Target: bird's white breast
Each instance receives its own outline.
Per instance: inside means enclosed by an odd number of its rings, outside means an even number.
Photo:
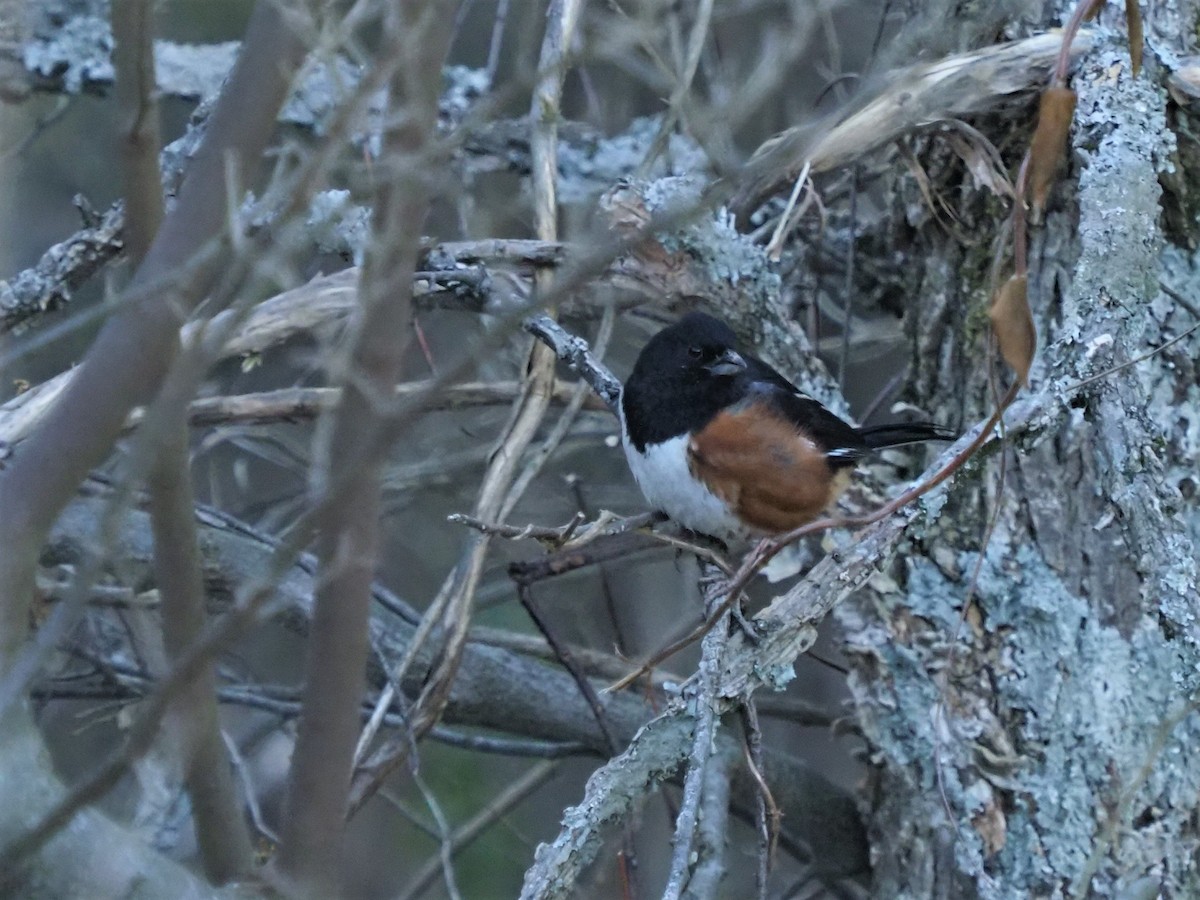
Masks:
[[[663,511],[675,522],[691,530],[726,540],[743,536],[748,532],[731,512],[727,504],[691,474],[688,457],[689,436],[684,434],[658,444],[647,444],[644,453],[638,451],[624,436],[622,442],[629,466],[644,496],[654,509]]]

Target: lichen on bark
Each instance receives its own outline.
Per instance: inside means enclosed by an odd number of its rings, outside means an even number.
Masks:
[[[1068,171],[1044,228],[1032,236],[1030,294],[1043,344],[1030,389],[1042,412],[1010,438],[1003,493],[997,493],[998,458],[975,476],[962,477],[940,517],[930,518],[920,536],[929,554],[904,561],[905,594],[852,598],[837,613],[857,662],[851,683],[877,766],[870,815],[877,846],[911,849],[875,859],[875,894],[892,897],[997,897],[1117,895],[1150,887],[1178,897],[1200,894],[1194,856],[1200,843],[1193,814],[1200,776],[1187,754],[1200,736],[1200,719],[1189,707],[1200,679],[1200,604],[1195,551],[1197,504],[1179,491],[1186,478],[1181,452],[1196,423],[1196,385],[1182,382],[1170,355],[1157,356],[1074,390],[1079,381],[1130,360],[1182,331],[1180,308],[1163,297],[1160,278],[1191,294],[1198,280],[1190,252],[1169,245],[1161,228],[1160,174],[1169,169],[1175,142],[1166,122],[1162,69],[1152,59],[1140,79],[1130,77],[1127,49],[1117,35],[1103,31],[1072,81],[1080,96]],[[921,372],[950,410],[967,394],[968,409],[980,406],[978,346],[944,369]],[[943,285],[945,305],[967,302],[980,287],[946,261],[960,252],[947,244],[943,256],[925,261],[923,275]],[[962,613],[982,537],[968,523],[984,500],[1000,507],[968,612]],[[927,347],[946,347],[948,322],[917,310]]]

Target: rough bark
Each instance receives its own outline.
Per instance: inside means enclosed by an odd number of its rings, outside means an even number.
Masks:
[[[1032,394],[1043,412],[1010,439],[1001,491],[998,456],[962,475],[948,500],[911,527],[909,537],[928,552],[908,555],[893,567],[902,588],[884,599],[856,596],[837,612],[856,660],[851,684],[878,766],[869,801],[877,897],[1192,896],[1200,891],[1194,811],[1200,776],[1188,752],[1200,735],[1200,718],[1191,712],[1200,666],[1196,556],[1197,506],[1188,486],[1196,451],[1197,392],[1193,354],[1187,343],[1075,390],[1072,385],[1178,335],[1196,321],[1187,301],[1200,287],[1192,254],[1163,232],[1161,180],[1177,161],[1175,135],[1167,128],[1164,55],[1133,79],[1122,34],[1104,28],[1073,79],[1079,98],[1069,171],[1043,227],[1033,233],[1030,294],[1044,348],[1034,368]],[[950,415],[988,403],[978,310],[986,293],[990,246],[966,247],[928,230],[912,252],[920,262],[912,327],[920,397]],[[980,523],[995,504],[999,509],[967,614],[962,613],[980,550]],[[1165,16],[1149,31],[1153,48],[1164,50]],[[1188,111],[1172,105],[1172,115],[1189,120]]]

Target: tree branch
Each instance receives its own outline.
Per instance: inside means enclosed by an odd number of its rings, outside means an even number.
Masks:
[[[390,74],[387,117],[393,124],[385,134],[371,223],[371,240],[361,275],[359,307],[342,378],[342,394],[328,430],[318,435],[318,454],[322,457],[312,476],[316,496],[324,495],[316,547],[321,567],[307,654],[303,708],[289,778],[287,808],[278,863],[281,873],[305,895],[336,894],[358,728],[358,703],[363,691],[372,582],[378,559],[381,476],[387,442],[370,442],[398,381],[411,322],[412,290],[422,227],[433,195],[432,181],[424,169],[435,143],[441,71],[450,41],[451,2],[386,6],[383,22],[385,40],[376,65]]]
[[[283,101],[293,72],[304,52],[304,43],[272,3],[259,3],[248,30],[246,47],[215,110],[202,147],[194,159],[172,214],[167,217],[129,289],[141,301],[125,307],[108,322],[78,369],[73,380],[40,427],[0,473],[0,541],[7,550],[0,559],[0,670],[7,672],[24,637],[36,558],[50,525],[86,475],[110,449],[132,407],[147,399],[166,373],[178,341],[179,307],[190,308],[202,295],[212,277],[213,243],[227,225],[224,191],[213,190],[212,185],[223,184],[230,158],[246,164],[259,159],[272,130],[273,113]],[[157,292],[170,286],[166,298]]]

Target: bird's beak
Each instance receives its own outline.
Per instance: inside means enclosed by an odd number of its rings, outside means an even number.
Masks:
[[[738,353],[731,349],[727,349],[718,358],[706,367],[711,374],[718,376],[730,376],[735,375],[744,370],[747,365],[745,359]]]

